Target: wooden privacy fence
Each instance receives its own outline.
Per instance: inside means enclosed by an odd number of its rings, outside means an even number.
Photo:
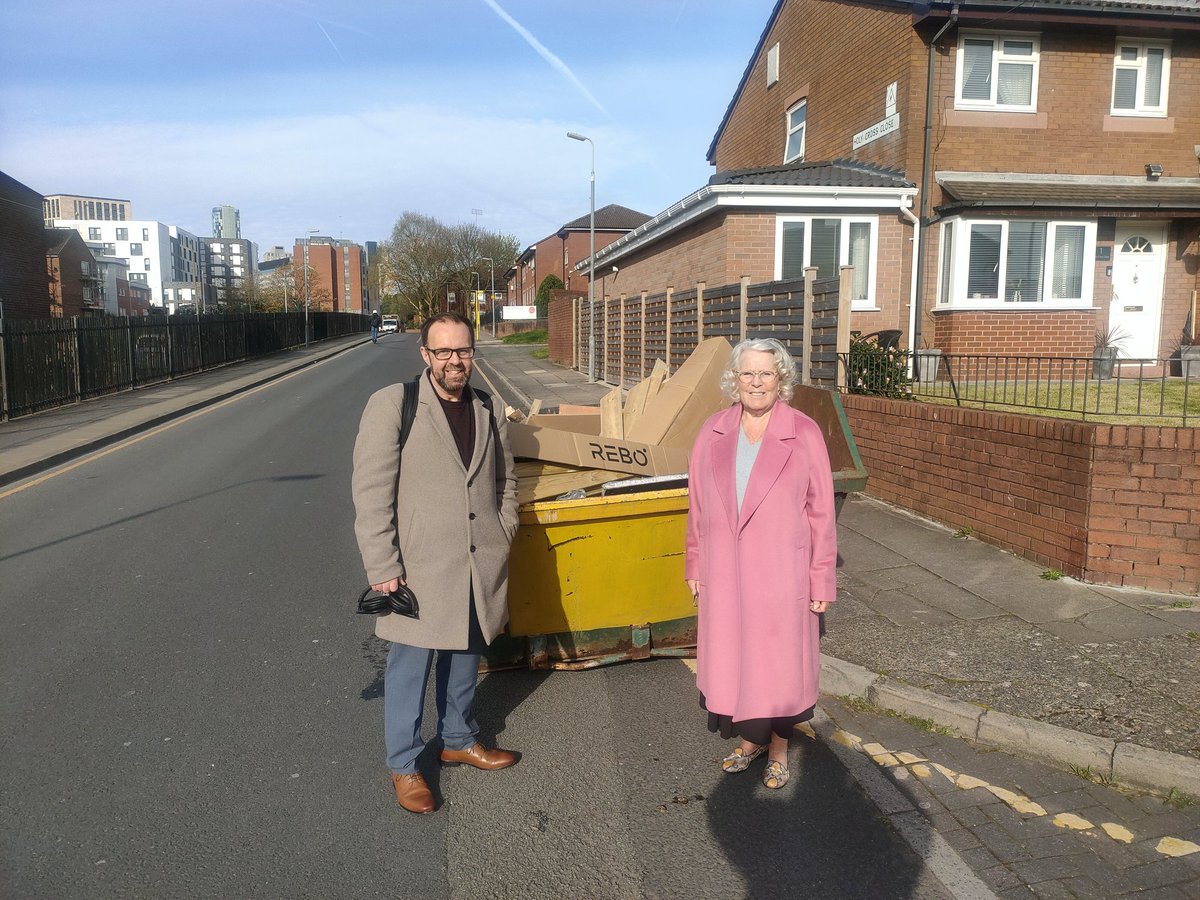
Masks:
[[[674,372],[704,339],[720,336],[734,343],[744,339],[777,338],[797,359],[801,383],[840,388],[844,375],[837,356],[848,352],[852,267],[843,267],[838,278],[816,279],[816,268],[805,269],[806,278],[751,285],[748,276],[733,284],[712,288],[702,282],[688,290],[613,296],[595,299],[596,380],[625,388],[648,376],[656,359],[663,359]],[[590,373],[590,346],[593,334],[588,300],[572,299],[576,369]]]
[[[197,316],[109,317],[62,319],[0,319],[0,380],[2,384],[0,419],[12,418],[106,394],[153,384],[234,362],[268,354],[304,344],[304,313],[239,313]],[[309,312],[310,339],[314,341],[368,330],[368,317],[357,314]]]

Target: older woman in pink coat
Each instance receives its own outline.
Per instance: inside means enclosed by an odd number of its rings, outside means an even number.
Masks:
[[[724,772],[743,772],[760,754],[769,753],[763,783],[777,790],[788,782],[788,740],[796,724],[811,718],[818,695],[819,659],[819,616],[836,597],[836,521],[831,468],[822,432],[812,419],[789,406],[797,370],[789,351],[775,339],[743,341],[735,347],[722,383],[735,405],[710,417],[700,429],[690,457],[685,577],[699,608],[697,681],[703,707],[709,712],[709,730],[742,740],[721,762]]]

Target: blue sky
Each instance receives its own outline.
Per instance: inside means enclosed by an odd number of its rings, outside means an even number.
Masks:
[[[588,209],[589,146],[565,138],[568,129],[588,134],[596,143],[597,207],[615,202],[653,215],[702,185],[712,172],[704,156],[775,0],[339,0],[211,0],[205,3],[146,0],[36,2],[9,5],[0,38],[0,169],[41,193],[76,193],[130,199],[137,218],[158,219],[207,236],[211,207],[225,202],[241,209],[243,233],[261,248],[290,243],[310,228],[358,241],[386,239],[400,213],[411,208],[450,222],[472,221],[511,234],[527,246]]]

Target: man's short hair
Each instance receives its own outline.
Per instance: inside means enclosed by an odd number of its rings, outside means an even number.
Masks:
[[[421,327],[420,345],[428,347],[428,335],[432,326],[437,323],[459,324],[466,327],[471,337],[471,346],[474,347],[474,335],[472,323],[462,315],[456,312],[445,312],[434,315],[425,320]]]

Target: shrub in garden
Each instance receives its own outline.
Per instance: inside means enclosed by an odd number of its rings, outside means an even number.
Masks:
[[[850,393],[911,400],[912,392],[907,353],[897,348],[885,349],[875,342],[868,340],[852,339],[847,362],[847,383]]]

